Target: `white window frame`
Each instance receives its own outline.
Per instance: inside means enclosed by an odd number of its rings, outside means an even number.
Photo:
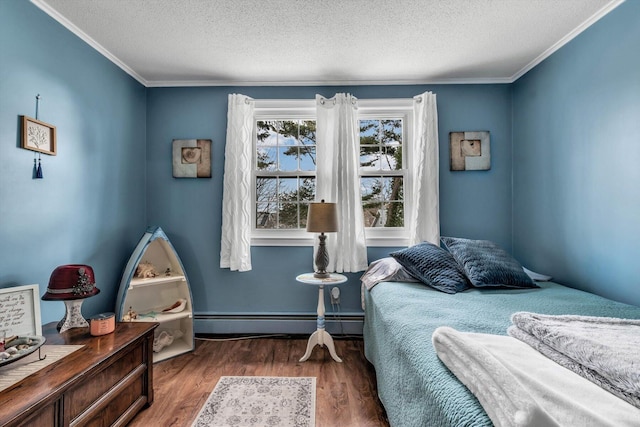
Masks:
[[[403,170],[400,174],[403,178],[404,208],[405,216],[403,228],[365,227],[366,245],[373,247],[407,246],[409,241],[409,223],[413,205],[413,197],[408,197],[412,194],[410,159],[409,154],[412,148],[414,116],[413,109],[413,99],[358,99],[358,119],[382,119],[401,118],[403,122],[403,137],[402,141],[403,163]],[[382,174],[378,171],[361,173],[358,175],[363,176],[371,175],[378,176]]]
[[[256,229],[256,177],[259,173],[256,169],[256,160],[255,156],[257,139],[255,122],[259,121],[274,120],[316,120],[316,107],[315,100],[255,100],[253,137],[252,177],[252,223],[251,246],[309,246],[314,244],[314,234],[302,229]],[[296,175],[296,172],[282,172],[281,176]]]
[[[401,118],[403,122],[403,164],[404,208],[405,216],[404,227],[400,228],[369,227],[365,229],[367,246],[375,247],[396,246],[407,246],[409,239],[409,224],[413,200],[411,188],[411,172],[409,155],[413,138],[413,99],[358,99],[358,119],[376,119]],[[255,167],[255,158],[257,137],[256,132],[256,125],[253,129],[252,188],[252,217],[251,246],[311,246],[316,244],[315,235],[303,229],[256,229],[256,177],[258,173]],[[294,100],[290,99],[274,100],[255,100],[254,122],[265,120],[316,120],[316,100]],[[372,172],[373,175],[380,176],[380,172]],[[284,171],[283,176],[290,173]]]

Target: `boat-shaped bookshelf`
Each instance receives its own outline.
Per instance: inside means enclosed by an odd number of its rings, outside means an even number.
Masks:
[[[124,270],[119,289],[116,306],[116,317],[118,321],[151,322],[160,323],[155,333],[153,363],[194,350],[193,313],[192,297],[189,282],[181,260],[168,238],[160,227],[154,226],[147,229],[131,256]]]

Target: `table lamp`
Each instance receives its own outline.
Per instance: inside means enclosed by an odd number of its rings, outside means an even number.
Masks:
[[[87,265],[74,264],[58,266],[51,274],[46,293],[42,296],[42,300],[59,300],[64,301],[66,310],[65,317],[58,323],[57,328],[60,333],[72,328],[83,327],[89,327],[88,323],[81,314],[81,306],[84,299],[90,297],[99,293],[100,291],[95,285],[95,279],[93,269]]]
[[[313,276],[317,278],[327,278],[331,276],[326,270],[329,263],[329,257],[325,243],[326,237],[325,232],[334,232],[338,231],[336,203],[325,203],[324,199],[319,202],[310,203],[308,213],[306,231],[320,233],[319,238],[319,245],[315,260],[317,270]]]

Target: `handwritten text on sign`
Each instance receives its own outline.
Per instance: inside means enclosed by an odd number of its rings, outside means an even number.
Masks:
[[[19,287],[0,289],[0,330],[6,331],[7,335],[16,335],[20,336],[29,335],[35,335],[40,328],[37,327],[39,322],[39,313],[35,313],[39,308],[39,301],[33,299],[37,295],[32,286],[21,286]]]

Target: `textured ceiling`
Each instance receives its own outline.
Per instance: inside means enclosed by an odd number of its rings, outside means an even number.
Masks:
[[[146,86],[204,85],[383,84],[425,83],[469,83],[512,82],[554,51],[619,4],[620,0],[247,0],[31,0],[35,4],[97,49]]]

